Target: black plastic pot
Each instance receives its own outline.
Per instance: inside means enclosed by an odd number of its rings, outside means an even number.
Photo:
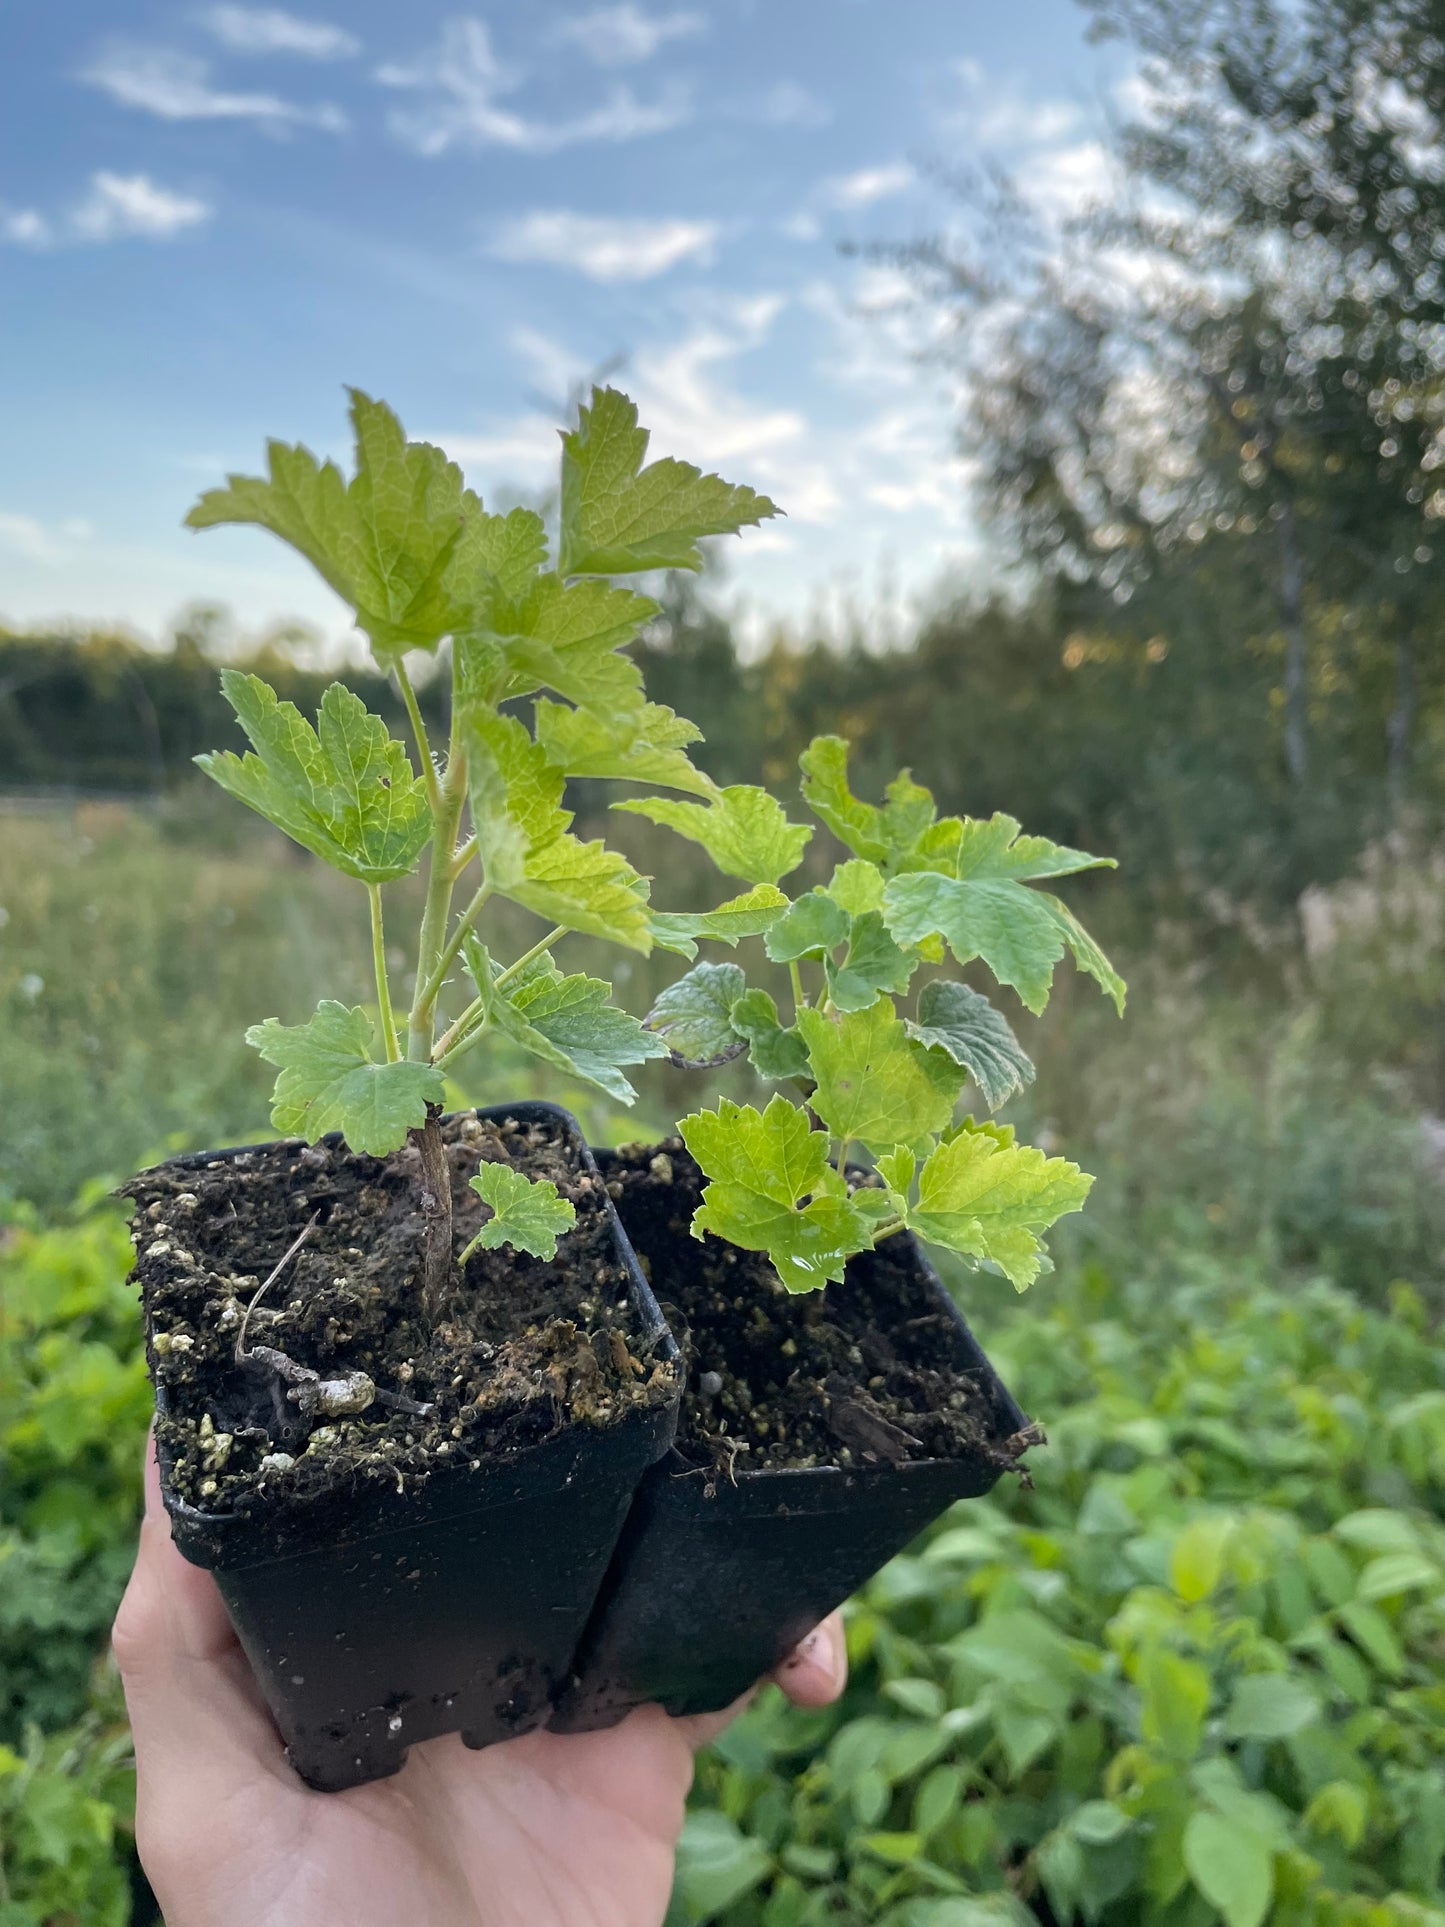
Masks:
[[[599,1429],[579,1424],[474,1472],[464,1459],[433,1474],[419,1492],[367,1487],[340,1528],[306,1551],[278,1556],[268,1519],[207,1513],[177,1497],[162,1458],[162,1487],[176,1545],[189,1560],[212,1571],[296,1771],[313,1787],[336,1791],[397,1772],[411,1743],[455,1731],[477,1748],[542,1725],[568,1669],[641,1475],[669,1448],[676,1422],[676,1400]],[[675,1360],[676,1349],[608,1201],[639,1327],[659,1360]],[[556,1105],[520,1104],[478,1112],[484,1118],[548,1123],[565,1131],[590,1174],[597,1170],[575,1120]],[[245,1148],[172,1160],[167,1170],[196,1170],[245,1156]],[[167,1409],[166,1389],[158,1385],[158,1410]]]
[[[551,1727],[565,1733],[611,1726],[637,1705],[656,1700],[677,1716],[721,1710],[781,1661],[804,1635],[955,1501],[988,1493],[1009,1461],[999,1446],[1028,1425],[915,1240],[901,1236],[889,1244],[895,1259],[906,1250],[930,1307],[946,1318],[956,1371],[973,1382],[990,1417],[991,1454],[984,1446],[959,1458],[845,1469],[839,1466],[738,1472],[734,1483],[688,1467],[674,1449],[644,1477]],[[685,1236],[665,1247],[639,1222],[630,1227],[651,1265],[653,1288],[664,1304],[670,1297],[667,1267],[689,1262]],[[850,1277],[877,1263],[868,1253],[849,1262]],[[619,1207],[625,1230],[630,1217],[625,1190]],[[597,1153],[604,1177],[616,1161]],[[705,1349],[706,1332],[695,1330],[692,1337]]]

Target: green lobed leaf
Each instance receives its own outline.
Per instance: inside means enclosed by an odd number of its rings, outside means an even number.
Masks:
[[[398,419],[386,405],[350,389],[356,472],[349,484],[332,462],[320,463],[305,446],[269,442],[267,477],[228,476],[226,487],[204,493],[185,519],[196,530],[226,524],[254,524],[270,530],[299,551],[356,612],[357,622],[381,654],[435,648],[442,637],[465,624],[468,590],[481,554],[521,532],[510,518],[487,517],[477,496],[464,486],[460,470],[435,446],[407,441]]]
[[[1036,1148],[1004,1141],[991,1129],[966,1126],[931,1152],[918,1173],[919,1201],[908,1213],[908,1225],[929,1241],[995,1263],[1018,1289],[1025,1289],[1040,1273],[1043,1255],[1039,1236],[1061,1217],[1081,1209],[1094,1180],[1063,1158],[1048,1158]],[[920,1133],[899,1132],[900,1142]]]
[[[840,1279],[848,1256],[871,1247],[873,1226],[870,1214],[855,1207],[839,1177],[828,1164],[828,1134],[811,1129],[806,1113],[777,1095],[763,1112],[722,1099],[716,1111],[698,1112],[680,1121],[678,1130],[709,1181],[691,1227],[696,1237],[710,1232],[744,1248],[765,1251],[786,1288],[797,1293]]]
[[[559,925],[605,937],[647,954],[651,947],[646,881],[619,855],[599,841],[584,843],[568,833],[573,816],[560,805],[565,778],[518,721],[476,704],[464,712],[472,820],[486,877],[492,889]]]
[[[810,1101],[830,1130],[844,1139],[857,1139],[875,1153],[941,1130],[949,1122],[964,1073],[950,1059],[912,1044],[888,997],[882,995],[864,1011],[829,1014],[806,1008],[798,1013],[797,1026],[805,1042],[817,1088]]]
[[[569,776],[622,780],[665,786],[708,797],[717,794],[717,785],[694,767],[685,753],[685,746],[702,738],[696,726],[664,706],[642,702],[611,705],[605,714],[584,708],[570,708],[543,700],[536,704],[536,737],[548,760]]]
[[[960,964],[981,957],[999,981],[1016,989],[1025,1006],[1037,1014],[1047,1003],[1055,965],[1069,947],[1080,965],[1100,982],[1122,1013],[1125,985],[1098,947],[1059,899],[1009,878],[959,880],[933,872],[916,872],[894,877],[886,887],[883,917],[898,942],[915,946],[935,934],[942,936]]]
[[[612,985],[582,974],[564,975],[554,968],[549,955],[542,958],[523,976],[490,998],[489,1019],[544,1062],[593,1084],[624,1104],[632,1105],[637,1093],[621,1068],[667,1055],[667,1047],[632,1016],[610,1003]]]
[[[813,831],[807,826],[790,824],[782,808],[767,791],[754,786],[736,785],[723,788],[709,804],[659,799],[628,799],[614,804],[613,808],[639,814],[701,844],[720,871],[754,884],[775,884],[798,865]]]
[[[972,1076],[989,1112],[998,1109],[1009,1097],[1032,1084],[1036,1070],[1005,1019],[984,996],[961,983],[936,980],[926,985],[919,996],[917,1021],[905,1020],[909,1037],[926,1048],[943,1050]]]
[[[827,894],[851,915],[858,915],[870,910],[878,910],[882,907],[885,879],[878,865],[860,858],[851,858],[836,867],[827,886]]]
[[[955,873],[959,878],[1027,880],[1063,876],[1098,867],[1117,867],[1113,859],[1100,858],[1053,843],[1044,837],[1021,836],[1018,820],[1000,812],[987,819],[964,819],[960,826]]]
[[[796,1028],[782,1026],[774,999],[764,990],[756,988],[747,991],[732,1004],[729,1017],[733,1030],[747,1040],[752,1065],[759,1075],[770,1080],[807,1078],[809,1073],[807,1050]]]
[[[547,1179],[532,1179],[504,1163],[485,1161],[468,1184],[494,1213],[477,1234],[474,1244],[490,1250],[506,1244],[545,1260],[554,1259],[559,1238],[575,1226],[576,1214],[571,1201],[561,1198],[554,1182]]]
[[[272,1102],[272,1125],[286,1136],[302,1136],[312,1143],[329,1131],[340,1130],[352,1151],[381,1157],[401,1146],[409,1130],[425,1123],[428,1103],[441,1103],[446,1085],[441,1071],[413,1061],[377,1062],[372,1058],[373,1026],[364,1009],[324,999],[306,1025],[286,1026],[273,1018],[248,1028],[246,1039],[266,1061],[280,1070]]]
[[[562,436],[560,572],[565,576],[617,574],[657,568],[702,568],[699,538],[738,531],[777,514],[774,503],[744,486],[732,485],[671,457],[643,467],[650,435],[639,426],[636,406],[616,389],[594,387],[590,404],[580,407],[578,427]]]
[[[840,965],[831,955],[824,960],[829,996],[841,1011],[855,1011],[867,1008],[881,991],[898,996],[905,991],[921,960],[918,951],[902,949],[889,934],[880,911],[869,910],[853,918],[846,955]]]
[[[730,1010],[747,988],[743,969],[735,963],[700,963],[660,993],[647,1017],[647,1027],[667,1039],[665,1049],[678,1066],[693,1069],[713,1066],[741,1054],[747,1040],[732,1026]]]
[[[337,682],[324,692],[315,729],[292,703],[279,700],[272,688],[255,676],[229,668],[221,673],[221,687],[254,749],[240,758],[228,750],[195,757],[198,766],[223,788],[336,869],[366,883],[382,883],[409,874],[430,837],[432,822],[425,781],[414,775],[405,750],[354,693]]]
[[[696,938],[718,941],[734,946],[741,939],[765,933],[788,906],[788,898],[774,885],[762,884],[725,902],[713,911],[698,914],[651,912],[649,925],[656,945],[693,959],[697,955]]]
[[[886,874],[894,873],[918,853],[921,842],[936,827],[933,795],[903,772],[887,786],[883,807],[861,801],[851,791],[847,772],[848,746],[842,737],[822,736],[815,738],[800,758],[805,802],[858,858],[882,867]]]
[[[799,897],[768,931],[765,946],[766,952],[771,961],[787,963],[809,956],[822,957],[847,940],[851,925],[850,915],[827,893],[815,889]]]
[[[606,710],[615,704],[637,706],[642,700],[642,675],[636,664],[620,651],[658,611],[655,601],[596,578],[567,584],[553,571],[523,581],[524,592],[515,596],[494,577],[486,578],[467,632],[457,638],[460,680],[464,691],[491,705],[545,686],[573,702]]]

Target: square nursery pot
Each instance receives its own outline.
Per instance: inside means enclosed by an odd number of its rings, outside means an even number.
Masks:
[[[727,1463],[714,1443],[711,1467],[699,1435],[703,1376],[718,1333],[694,1285],[707,1258],[726,1261],[728,1247],[691,1238],[687,1227],[701,1187],[698,1169],[676,1141],[596,1155],[662,1309],[685,1348],[688,1376],[676,1444],[644,1477],[552,1725],[553,1731],[582,1732],[613,1724],[638,1704],[656,1700],[677,1716],[720,1710],[780,1662],[800,1639],[956,1500],[985,1494],[1040,1436],[1005,1389],[942,1283],[910,1234],[849,1262],[844,1283],[790,1299],[764,1262],[737,1252],[738,1310],[767,1299],[783,1322],[819,1317],[852,1340],[859,1368],[851,1388],[833,1376],[820,1400],[835,1446],[830,1462],[742,1470],[755,1448]],[[973,1437],[955,1436],[933,1455],[926,1439],[902,1438],[896,1407],[881,1424],[865,1385],[911,1351],[926,1353],[932,1397],[944,1386],[974,1419]]]
[[[549,1292],[571,1248],[575,1322],[542,1324],[543,1339],[569,1349],[570,1366],[519,1370],[505,1345],[479,1348],[516,1390],[501,1420],[434,1404],[435,1423],[391,1409],[370,1430],[341,1428],[340,1451],[365,1436],[343,1478],[335,1460],[304,1476],[316,1439],[293,1438],[260,1497],[252,1484],[228,1504],[225,1479],[208,1481],[212,1502],[196,1494],[196,1434],[214,1457],[219,1433],[254,1459],[285,1418],[245,1427],[261,1394],[226,1379],[241,1314],[263,1270],[254,1253],[227,1275],[223,1215],[261,1172],[285,1207],[267,1243],[279,1255],[313,1210],[322,1220],[274,1288],[271,1303],[324,1302],[331,1322],[309,1339],[318,1368],[352,1364],[344,1349],[358,1288],[338,1272],[362,1266],[364,1251],[325,1234],[328,1205],[361,1191],[374,1215],[375,1251],[389,1236],[401,1265],[420,1264],[414,1161],[357,1157],[332,1136],[309,1149],[297,1141],[176,1158],[133,1180],[137,1258],[155,1395],[162,1490],[178,1549],[213,1574],[298,1774],[316,1789],[339,1790],[396,1772],[412,1743],[454,1731],[479,1748],[543,1724],[574,1655],[641,1476],[668,1448],[676,1424],[679,1359],[574,1118],[554,1105],[523,1103],[446,1119],[459,1245],[480,1222],[480,1205],[465,1183],[487,1140],[495,1147],[559,1146],[591,1207],[560,1246],[555,1267],[504,1249],[481,1259],[510,1266],[527,1291]],[[305,1341],[277,1335],[258,1320],[248,1339],[302,1351]],[[172,1329],[182,1306],[206,1335],[178,1344]],[[563,1409],[579,1381],[593,1389],[582,1419]]]

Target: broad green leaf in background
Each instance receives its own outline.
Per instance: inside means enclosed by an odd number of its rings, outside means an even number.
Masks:
[[[1024,1289],[1038,1276],[1043,1255],[1040,1235],[1063,1216],[1081,1209],[1094,1180],[1063,1158],[1047,1158],[1038,1148],[1002,1142],[991,1130],[967,1126],[931,1151],[918,1174],[919,1202],[909,1210],[908,1224],[927,1240],[995,1263],[1018,1289]]]
[[[494,995],[489,1009],[492,1022],[552,1066],[591,1082],[622,1103],[632,1105],[637,1094],[621,1068],[666,1055],[667,1047],[628,1013],[611,1004],[611,984],[580,974],[563,976],[545,956],[512,985]]]
[[[796,1028],[782,1026],[774,999],[768,992],[756,987],[745,992],[731,1005],[730,1020],[733,1030],[748,1041],[751,1064],[759,1075],[768,1079],[807,1078],[809,1069],[807,1049]]]
[[[788,898],[774,885],[763,883],[731,899],[712,911],[701,913],[650,912],[650,927],[655,944],[689,958],[697,955],[697,939],[715,940],[734,946],[740,939],[765,933],[788,906]]]
[[[699,964],[659,994],[647,1017],[647,1027],[666,1040],[663,1048],[679,1063],[696,1066],[716,1063],[741,1054],[746,1039],[731,1024],[731,1009],[747,987],[742,967],[732,963],[704,963]]]
[[[1032,1084],[1036,1070],[1007,1022],[986,997],[961,983],[935,980],[925,985],[919,996],[917,1021],[906,1020],[909,1037],[926,1048],[942,1049],[971,1075],[989,1111],[997,1110],[1008,1098]]]
[[[886,887],[883,915],[894,938],[903,944],[916,945],[935,934],[942,936],[960,964],[980,957],[1000,982],[1015,988],[1027,1008],[1038,1014],[1047,1003],[1055,966],[1068,946],[1080,967],[1096,978],[1122,1012],[1126,988],[1095,942],[1059,900],[1008,877],[960,880],[932,872],[917,872],[895,877]]]
[[[285,1026],[273,1018],[249,1028],[245,1037],[265,1061],[280,1069],[272,1104],[272,1124],[279,1132],[314,1142],[328,1131],[340,1130],[351,1150],[381,1157],[401,1146],[409,1130],[425,1123],[428,1103],[441,1103],[446,1085],[441,1071],[415,1061],[378,1062],[373,1059],[374,1028],[364,1009],[324,999],[306,1025]]]
[[[404,748],[354,694],[338,682],[323,692],[316,728],[258,677],[227,668],[221,675],[222,689],[254,749],[240,758],[230,751],[204,754],[194,760],[219,785],[339,871],[372,885],[403,877],[413,869],[432,832],[426,782],[414,775]]]
[[[1160,1646],[1146,1654],[1140,1670],[1141,1710],[1141,1731],[1145,1741],[1157,1747],[1170,1759],[1184,1764],[1197,1755],[1212,1691],[1210,1673],[1197,1661]]]
[[[1183,1853],[1190,1878],[1207,1901],[1218,1909],[1228,1927],[1262,1927],[1273,1891],[1273,1853],[1269,1844],[1256,1833],[1203,1808],[1191,1816],[1184,1834]]]
[[[474,1241],[484,1249],[495,1249],[505,1244],[550,1261],[555,1255],[558,1239],[575,1225],[576,1213],[571,1201],[561,1198],[554,1182],[547,1179],[533,1179],[503,1163],[487,1161],[468,1184],[494,1212]]]
[[[804,1111],[775,1095],[764,1112],[723,1099],[716,1111],[695,1112],[677,1125],[687,1147],[710,1180],[692,1225],[695,1237],[709,1231],[745,1248],[766,1251],[787,1289],[801,1292],[841,1278],[847,1256],[872,1246],[872,1220],[847,1197],[843,1182],[828,1164],[828,1134],[813,1130]]]
[[[926,1051],[911,1043],[890,999],[882,995],[864,1011],[830,1015],[813,1008],[800,1010],[796,1023],[807,1047],[817,1089],[810,1101],[829,1129],[840,1137],[860,1140],[871,1152],[888,1150],[942,1129],[948,1122],[964,1078],[960,1068],[941,1053]]]
[[[476,704],[464,716],[473,829],[490,888],[564,927],[605,937],[647,954],[651,946],[646,883],[623,858],[600,841],[582,842],[568,833],[573,816],[560,805],[565,778],[518,721]]]
[[[628,799],[612,805],[617,809],[640,814],[700,844],[721,871],[751,884],[775,884],[798,865],[812,832],[808,826],[790,824],[780,804],[767,791],[755,786],[736,785],[723,788],[709,804],[661,799]]]
[[[407,441],[392,410],[352,388],[350,413],[355,436],[356,474],[348,484],[332,462],[319,463],[305,446],[269,442],[267,478],[229,475],[226,487],[204,493],[185,519],[192,529],[247,522],[269,529],[299,551],[350,606],[379,654],[432,648],[467,619],[463,590],[470,568],[453,566],[465,560],[473,566],[486,540],[485,523],[511,519],[485,517],[479,498],[464,486],[460,470],[435,446]]]
[[[674,788],[709,797],[716,794],[716,785],[690,763],[684,748],[702,737],[699,728],[667,707],[650,703],[613,704],[603,713],[591,709],[571,708],[543,700],[536,704],[536,738],[550,762],[570,776],[615,779]]]
[[[1318,1697],[1302,1680],[1283,1673],[1262,1672],[1244,1675],[1236,1683],[1224,1720],[1224,1729],[1232,1738],[1278,1740],[1297,1733],[1319,1718],[1321,1708]]]
[[[733,1821],[716,1809],[689,1813],[677,1849],[675,1895],[682,1927],[702,1927],[744,1897],[767,1874],[773,1859],[761,1842],[743,1835]]]
[[[615,574],[662,568],[701,569],[700,538],[738,531],[776,515],[774,503],[750,489],[704,474],[687,462],[666,458],[643,467],[650,435],[639,426],[637,406],[617,390],[593,388],[591,402],[580,407],[578,427],[562,436],[560,573],[565,576]]]
[[[1228,1514],[1205,1514],[1191,1521],[1175,1539],[1169,1558],[1169,1580],[1178,1596],[1191,1604],[1209,1597],[1219,1584],[1224,1572],[1226,1550],[1234,1531],[1234,1522]]]

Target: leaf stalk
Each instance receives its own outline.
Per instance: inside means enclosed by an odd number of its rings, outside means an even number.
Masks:
[[[380,886],[374,883],[367,886],[370,902],[373,963],[383,1040],[388,1062],[397,1062],[401,1055],[386,966],[383,917]]]

